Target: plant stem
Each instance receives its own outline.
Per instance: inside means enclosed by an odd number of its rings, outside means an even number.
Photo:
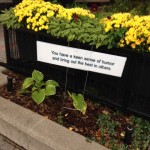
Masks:
[[[78,110],[76,109],[75,109],[67,107],[62,107],[62,109],[66,109],[73,110]]]

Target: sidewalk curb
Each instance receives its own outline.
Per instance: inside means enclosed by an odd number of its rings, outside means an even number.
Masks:
[[[66,128],[37,114],[14,103],[1,97],[0,98],[0,133],[2,134],[16,143],[21,146],[28,150],[85,150],[83,149],[90,150],[109,150],[97,143],[93,142],[92,143],[86,142],[86,138],[72,131],[70,131]],[[4,78],[3,82],[1,83],[6,83]],[[1,66],[0,68],[0,73],[1,71]]]

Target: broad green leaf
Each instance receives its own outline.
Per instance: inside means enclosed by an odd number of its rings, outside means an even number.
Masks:
[[[34,82],[32,78],[30,77],[29,77],[25,79],[23,84],[22,87],[23,90],[31,86]]]
[[[42,81],[36,81],[35,84],[36,87],[39,88],[43,86],[44,85],[46,84]]]
[[[38,88],[34,87],[32,88],[32,92],[36,91],[37,89]]]
[[[59,85],[56,81],[52,80],[47,80],[46,82],[46,86],[49,85],[53,85],[54,87],[58,87]]]
[[[42,103],[45,98],[45,90],[43,89],[39,91],[35,91],[32,93],[32,97],[35,102],[39,105],[41,103]]]
[[[40,71],[36,70],[35,69],[32,73],[32,78],[36,81],[42,81],[44,77],[44,76]]]
[[[48,85],[47,87],[46,85],[45,94],[47,96],[55,95],[56,94],[56,90],[55,86],[51,85]]]
[[[78,96],[76,93],[72,93],[72,94],[68,92],[68,94],[72,97],[73,101],[73,104],[75,108],[81,112],[82,112],[83,115],[85,115],[87,107],[87,105],[82,94],[78,94]]]

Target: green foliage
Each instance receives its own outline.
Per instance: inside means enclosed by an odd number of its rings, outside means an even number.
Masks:
[[[147,149],[147,148],[150,144],[150,122],[146,120],[144,120],[140,118],[134,117],[133,115],[132,120],[132,121],[135,126],[134,125],[133,140],[132,144],[134,147],[132,148],[136,149],[140,149],[143,150]],[[142,145],[141,143],[142,140]]]
[[[119,141],[120,140],[116,138],[116,132],[117,128],[121,126],[121,125],[119,122],[115,121],[112,119],[110,114],[100,114],[96,122],[99,127],[100,132],[101,136],[99,143],[104,145],[107,143],[108,146],[109,144],[109,148],[113,150],[146,150],[150,144],[150,122],[146,120],[132,116],[130,119],[130,124],[132,124],[134,128],[132,136],[132,141],[131,145],[126,145],[122,142],[121,144]],[[114,112],[113,117],[120,115],[122,114],[119,111],[115,113]],[[108,144],[106,139],[110,139]]]
[[[108,35],[104,32],[104,28],[102,24],[100,24],[100,22],[99,18],[91,18],[84,16],[78,16],[78,20],[76,21],[74,20],[70,21],[63,18],[57,18],[54,16],[50,18],[48,24],[48,29],[45,31],[49,34],[58,38],[66,38],[68,42],[75,40],[77,40],[81,42],[82,43],[87,43],[91,45],[95,45],[96,47],[97,48],[103,45],[107,45],[108,37]],[[26,26],[24,21],[18,22],[18,19],[15,15],[12,7],[11,9],[3,11],[3,14],[0,15],[0,23],[4,25],[6,25],[7,28],[19,28],[24,27]]]
[[[87,43],[91,45],[95,45],[96,47],[97,48],[103,45],[107,45],[108,43],[108,35],[104,32],[104,28],[102,24],[100,24],[100,22],[98,18],[96,19],[91,19],[87,17],[81,17],[76,21],[71,22],[67,20],[61,18],[57,18],[57,20],[54,16],[49,22],[49,27],[47,31],[47,33],[53,35],[51,36],[66,38],[68,42],[75,40],[77,40],[81,42],[82,43]]]
[[[103,137],[107,134],[112,138],[116,135],[115,129],[118,125],[118,123],[114,121],[111,120],[109,115],[105,114],[101,114],[101,116],[100,114],[97,120],[97,124],[100,128],[101,133]]]
[[[46,97],[47,96],[55,95],[56,93],[56,87],[58,87],[59,86],[57,82],[53,80],[49,80],[45,82],[43,81],[44,77],[44,76],[40,71],[34,70],[32,73],[32,77],[29,77],[24,80],[21,91],[23,92],[21,93],[29,93],[31,91],[32,94],[31,94],[34,101],[38,104],[42,103],[43,101]]]
[[[116,43],[120,43],[119,42],[122,37],[124,39],[125,38],[125,34],[128,29],[124,27],[125,28],[121,27],[123,28],[120,28],[113,30],[110,31],[110,34],[108,34],[109,38],[108,37],[108,42],[107,46],[109,49],[115,47],[116,47]]]
[[[104,5],[102,8],[104,12],[110,12],[110,9],[112,13],[127,12],[129,12],[135,15],[149,15],[150,13],[150,1],[148,0],[140,0],[142,1],[134,0],[113,0],[112,5]]]
[[[57,122],[58,124],[63,125],[63,119],[62,112],[60,112],[58,113]]]
[[[1,15],[0,13],[0,24],[4,25],[8,28],[9,28],[13,27],[14,29],[18,28],[23,27],[23,24],[18,22],[18,18],[16,17],[15,16],[13,9],[13,8],[8,9],[10,10],[3,10]]]
[[[83,115],[85,115],[87,107],[87,105],[82,94],[78,94],[78,96],[76,93],[72,93],[72,94],[68,91],[69,96],[72,98],[74,107],[81,112],[82,112]]]
[[[86,1],[87,0],[82,0],[81,3],[77,2],[74,2],[73,7],[80,7],[86,9],[88,9],[87,3],[88,4]]]

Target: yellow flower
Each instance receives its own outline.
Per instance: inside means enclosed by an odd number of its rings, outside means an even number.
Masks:
[[[43,25],[44,24],[44,20],[40,19],[39,21],[39,25]]]
[[[30,29],[30,25],[27,25],[27,29]]]
[[[126,44],[129,45],[130,41],[128,40],[126,40]]]
[[[120,43],[124,43],[124,39],[122,39],[121,38]]]
[[[54,11],[48,11],[47,16],[47,17],[51,17],[54,16]]]
[[[121,43],[119,45],[120,47],[124,47],[125,45]]]
[[[150,36],[147,40],[147,44],[150,44]]]
[[[139,16],[135,15],[134,18],[134,20],[139,20],[140,19]]]
[[[114,27],[119,28],[121,26],[119,24],[115,24]]]
[[[105,32],[107,32],[111,30],[112,28],[113,27],[109,24],[106,24]]]
[[[141,42],[138,38],[135,42],[136,45],[140,45],[141,43]]]
[[[36,13],[35,17],[36,15],[37,19],[40,15],[40,13]]]
[[[35,28],[34,31],[37,32],[38,30],[38,28]]]
[[[135,49],[136,48],[136,44],[134,43],[131,44],[132,49]]]
[[[72,19],[72,16],[70,15],[68,15],[67,19],[70,20]]]
[[[45,27],[46,31],[48,29],[48,25],[46,25]]]
[[[27,18],[26,22],[28,23],[31,22],[31,18],[29,18],[31,17]]]
[[[145,41],[145,39],[143,38],[141,38],[141,43]]]
[[[48,22],[50,17],[54,16],[54,15],[59,18],[63,18],[69,20],[69,22],[72,18],[73,14],[81,15],[82,16],[86,16],[90,18],[94,18],[96,16],[93,14],[88,10],[81,8],[73,8],[67,9],[62,6],[57,4],[53,4],[49,2],[45,2],[44,0],[23,0],[22,2],[17,5],[16,6],[14,9],[15,16],[19,18],[18,21],[20,22],[25,18],[27,23],[31,22],[32,23],[33,23],[38,20],[39,20],[39,23],[42,27],[42,25],[47,23]],[[27,18],[31,17],[30,18],[30,19]],[[42,20],[40,19],[41,17],[42,19]]]

